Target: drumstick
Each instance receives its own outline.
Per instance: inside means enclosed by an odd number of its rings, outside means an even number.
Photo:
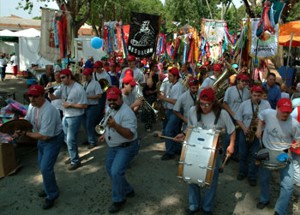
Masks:
[[[175,138],[170,137],[161,135],[162,134],[156,133],[155,132],[154,137],[164,138],[162,139],[167,139],[171,140],[176,141]]]
[[[227,154],[226,157],[221,166],[219,169],[219,171],[221,174],[224,170],[225,164],[226,166],[227,161],[231,155],[229,154]]]

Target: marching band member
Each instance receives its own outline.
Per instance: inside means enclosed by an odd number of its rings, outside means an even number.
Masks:
[[[224,98],[223,103],[223,107],[230,115],[234,122],[235,123],[234,117],[241,103],[246,100],[250,98],[250,93],[248,87],[249,81],[249,77],[246,73],[241,73],[236,76],[236,84],[235,86],[231,86],[226,89]],[[238,141],[240,129],[238,128],[236,131],[236,137],[237,135],[234,153],[231,158],[231,159],[236,160],[238,160],[238,148],[239,146]],[[225,149],[228,145],[229,141],[229,137],[227,134],[225,137]]]
[[[236,114],[235,113],[235,118],[238,124],[242,130],[242,132],[239,132],[239,136],[238,140],[239,146],[239,162],[240,166],[239,169],[239,173],[236,180],[242,180],[247,176],[250,186],[256,186],[257,171],[258,169],[255,163],[255,159],[254,154],[259,150],[260,146],[259,140],[255,137],[255,133],[254,129],[256,129],[258,120],[257,115],[262,111],[271,107],[268,101],[262,99],[262,95],[263,91],[262,87],[258,86],[253,86],[251,89],[251,98],[241,103],[239,108]]]
[[[193,77],[188,79],[189,90],[182,94],[177,100],[173,108],[173,111],[177,117],[181,119],[183,122],[184,123],[183,130],[185,129],[188,122],[188,113],[191,107],[195,105],[197,100],[197,94],[199,87],[199,82],[195,77],[194,79]]]
[[[88,104],[87,102],[87,107],[85,111],[83,122],[83,126],[85,130],[87,135],[88,149],[91,149],[95,147],[97,143],[96,138],[95,126],[97,125],[97,120],[96,116],[99,110],[98,109],[98,100],[101,98],[102,94],[102,90],[100,85],[98,81],[97,81],[92,78],[93,72],[94,71],[90,68],[85,68],[82,74],[85,80],[83,84],[84,89],[86,93]]]
[[[270,109],[264,110],[258,115],[259,119],[256,135],[258,139],[262,138],[262,142],[264,147],[270,150],[281,151],[287,150],[294,139],[297,141],[296,144],[293,144],[293,147],[300,147],[300,126],[297,120],[293,119],[290,115],[292,111],[292,104],[290,100],[286,98],[282,98],[277,102],[277,106],[276,110]],[[294,172],[293,165],[288,162],[285,167],[279,170],[280,176],[280,193],[275,206],[274,211],[275,211],[274,215],[285,215],[293,192],[294,178]],[[262,209],[270,203],[270,195],[269,190],[271,174],[271,170],[261,167],[259,169],[260,191],[260,199],[257,204],[257,208]],[[264,131],[262,135],[262,130],[264,124]]]
[[[174,137],[180,132],[181,128],[181,120],[174,114],[173,109],[174,106],[176,102],[180,95],[184,92],[184,88],[180,82],[178,81],[179,79],[179,70],[175,67],[174,67],[169,70],[168,77],[169,81],[171,85],[169,92],[167,96],[161,94],[157,96],[159,100],[167,102],[167,106],[165,112],[166,119],[163,123],[164,136],[165,135],[170,137]],[[169,160],[174,158],[176,154],[180,154],[181,150],[181,145],[178,143],[172,140],[166,140],[165,143],[166,151],[164,154],[161,158],[161,160]]]
[[[295,150],[294,151],[292,147],[291,149],[291,152],[293,160],[294,172],[294,183],[298,189],[300,188],[300,159],[299,148]],[[295,106],[291,114],[291,116],[295,119],[300,123],[300,106]],[[298,195],[299,197],[299,190],[297,196]]]
[[[214,83],[222,73],[223,72],[222,69],[222,65],[220,64],[214,64],[212,68],[213,70],[213,75],[206,78],[201,85],[199,91],[200,91],[205,88],[210,87],[211,87]]]
[[[71,165],[67,168],[70,170],[75,170],[81,166],[81,162],[79,158],[78,150],[77,137],[83,117],[85,110],[87,107],[87,100],[86,93],[83,87],[78,83],[74,79],[72,72],[68,69],[65,69],[61,71],[60,77],[63,84],[61,88],[57,89],[54,93],[49,95],[52,101],[60,97],[64,101],[62,105],[63,105],[63,116],[62,123],[65,136],[65,142],[67,143],[68,151],[71,158],[64,163]]]
[[[214,90],[211,88],[206,88],[201,91],[199,98],[199,103],[195,106],[190,109],[188,120],[188,127],[194,127],[199,126],[205,129],[216,129],[221,130],[225,128],[228,134],[230,134],[230,143],[225,153],[229,156],[233,153],[234,149],[235,135],[235,127],[227,111],[221,109],[215,96]],[[195,214],[200,210],[206,214],[211,215],[214,207],[214,203],[218,182],[219,171],[220,161],[220,156],[217,152],[217,159],[211,186],[205,189],[204,195],[201,200],[201,187],[196,184],[189,184],[189,207],[186,211],[187,215]],[[185,133],[181,133],[183,134],[179,134],[174,138],[178,141],[184,141]]]
[[[106,112],[113,111],[112,117],[108,117],[105,133],[99,137],[99,141],[103,142],[105,140],[108,145],[108,156],[106,162],[106,170],[112,182],[112,205],[108,208],[109,213],[115,213],[121,210],[126,201],[126,197],[134,197],[135,193],[132,187],[125,178],[125,172],[130,162],[136,154],[136,150],[138,146],[137,129],[137,119],[130,107],[123,102],[121,90],[117,87],[113,86],[107,90],[107,99],[109,108]]]
[[[54,170],[54,166],[56,162],[64,136],[61,122],[59,113],[57,109],[53,106],[45,99],[44,94],[45,94],[44,87],[40,85],[32,85],[29,89],[28,93],[30,101],[30,105],[27,113],[25,119],[29,121],[33,126],[33,132],[22,132],[22,134],[31,138],[38,140],[37,146],[38,148],[38,161],[40,170],[42,174],[43,180],[43,191],[39,192],[38,197],[45,197],[45,201],[42,207],[44,209],[49,209],[54,206],[54,202],[59,196],[59,190],[56,181]]]

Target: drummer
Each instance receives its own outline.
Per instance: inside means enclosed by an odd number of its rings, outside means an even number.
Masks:
[[[292,111],[292,104],[290,100],[286,98],[281,98],[277,103],[276,110],[268,109],[263,111],[258,115],[259,119],[256,135],[258,139],[262,138],[263,146],[268,149],[276,151],[284,151],[289,149],[292,142],[295,138],[296,142],[292,147],[300,147],[300,126],[296,119],[292,118],[290,115]],[[293,192],[294,176],[294,170],[292,164],[288,163],[285,167],[279,170],[280,176],[280,193],[275,205],[274,212],[275,215],[280,214],[278,215],[286,214],[289,203]],[[258,209],[262,209],[267,206],[270,202],[270,196],[269,189],[271,173],[272,173],[270,169],[264,168],[259,168],[260,190],[260,199],[256,206]],[[262,136],[262,128],[264,124],[264,131]]]
[[[221,106],[216,99],[214,90],[211,88],[206,88],[201,91],[199,98],[199,103],[191,108],[189,113],[188,120],[188,127],[194,127],[198,126],[204,129],[216,129],[221,130],[226,129],[227,133],[230,134],[230,143],[226,150],[226,154],[229,156],[234,153],[235,131],[235,127],[227,111],[221,109]],[[202,199],[201,198],[201,187],[196,184],[189,184],[189,207],[186,211],[186,215],[194,214],[201,210],[206,214],[212,214],[212,210],[214,207],[214,201],[216,194],[218,180],[220,161],[220,157],[218,151],[217,153],[216,165],[215,168],[212,183],[210,187],[206,189]],[[185,133],[181,133],[174,138],[178,141],[183,141],[185,138]],[[200,199],[202,201],[202,205],[200,205]]]

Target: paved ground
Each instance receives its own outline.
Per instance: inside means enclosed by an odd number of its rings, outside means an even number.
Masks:
[[[104,143],[89,151],[86,147],[80,145],[79,149],[82,160],[83,166],[76,171],[70,172],[64,162],[68,157],[66,146],[62,147],[55,169],[61,194],[54,207],[48,211],[41,210],[42,201],[36,194],[41,188],[41,177],[37,165],[37,151],[35,146],[29,146],[19,145],[16,149],[17,155],[23,167],[15,174],[4,178],[0,180],[0,214],[7,215],[63,214],[67,215],[98,214],[102,215],[107,214],[107,209],[111,203],[111,187],[109,179],[105,171],[105,158],[107,148]],[[138,157],[132,162],[131,167],[127,172],[126,176],[137,192],[135,197],[127,200],[124,210],[118,214],[122,215],[183,215],[188,202],[188,185],[177,178],[178,160],[166,161],[160,161],[164,148],[162,140],[154,137],[152,132],[144,132],[142,123],[139,123],[139,134],[142,139],[142,145]],[[274,179],[271,184],[273,193],[273,197],[269,206],[263,210],[256,209],[256,205],[259,195],[259,188],[249,186],[246,180],[242,181],[236,181],[238,166],[236,162],[230,161],[219,178],[218,190],[214,215],[273,215],[273,209],[279,189],[278,180],[278,173],[274,172]],[[24,80],[14,79],[10,79],[0,83],[0,89],[10,89],[16,91],[17,99],[22,102],[22,95],[26,90]],[[289,215],[300,215],[300,204],[294,197],[289,209]],[[79,144],[85,140],[85,134],[81,131],[79,135]],[[155,127],[158,131],[161,123],[157,123]]]

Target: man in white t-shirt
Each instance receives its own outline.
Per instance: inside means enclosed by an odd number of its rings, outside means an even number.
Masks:
[[[293,118],[290,115],[292,111],[292,104],[290,100],[286,98],[283,98],[278,100],[276,107],[276,110],[272,109],[268,109],[263,111],[259,114],[259,120],[256,135],[258,139],[262,139],[263,146],[269,150],[280,151],[284,152],[284,151],[289,149],[291,145],[293,140],[298,141],[292,147],[300,147],[300,126],[298,122]],[[291,200],[291,196],[293,192],[294,182],[294,169],[292,163],[288,163],[285,167],[279,170],[280,176],[280,193],[274,208],[275,214],[286,214],[289,203]],[[269,190],[271,174],[272,174],[271,170],[263,167],[259,168],[260,189],[261,189],[259,202],[257,204],[257,208],[262,209],[270,203],[270,195]],[[264,131],[262,136],[262,130],[264,124]]]

